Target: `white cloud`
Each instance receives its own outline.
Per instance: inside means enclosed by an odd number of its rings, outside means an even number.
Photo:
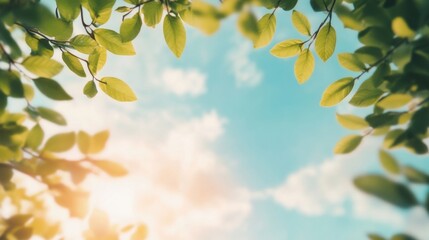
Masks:
[[[206,93],[206,76],[200,72],[194,69],[189,70],[175,69],[170,68],[163,71],[162,76],[162,82],[164,87],[167,92],[171,92],[179,96],[189,95],[192,96],[197,96]]]
[[[348,211],[347,206],[350,201],[352,204],[352,213],[355,217],[369,220],[373,220],[399,226],[403,223],[401,215],[395,208],[381,201],[360,192],[353,186],[352,182],[353,178],[357,175],[366,173],[370,165],[377,161],[373,156],[377,156],[376,148],[379,144],[378,140],[368,139],[368,141],[364,141],[362,146],[357,149],[354,153],[348,155],[336,156],[331,159],[325,160],[320,164],[305,167],[291,174],[286,178],[285,182],[276,188],[269,191],[277,202],[288,209],[293,209],[307,215],[318,216],[326,214],[333,215],[343,215]]]
[[[262,71],[258,67],[256,63],[251,60],[249,56],[253,49],[250,43],[241,41],[238,43],[236,43],[236,48],[228,54],[227,61],[229,64],[238,86],[250,86],[250,87],[258,85],[262,81],[263,75]]]

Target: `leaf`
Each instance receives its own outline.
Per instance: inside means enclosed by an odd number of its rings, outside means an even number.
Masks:
[[[144,225],[140,225],[140,227],[139,225],[133,234],[132,233],[131,240],[142,240],[146,239],[148,235],[148,231],[146,226]]]
[[[254,44],[254,48],[260,48],[265,46],[269,44],[273,38],[274,34],[276,30],[276,16],[271,14],[265,14],[258,22],[259,36],[255,39]]]
[[[104,77],[99,84],[100,89],[109,96],[114,99],[121,102],[128,102],[137,100],[137,98],[134,93],[132,89],[123,81],[119,79],[112,77]]]
[[[270,51],[271,54],[277,57],[282,58],[292,57],[296,55],[302,51],[303,42],[301,40],[295,39],[289,39],[291,40],[286,40],[275,45]]]
[[[41,128],[39,124],[36,124],[29,132],[27,136],[26,144],[25,145],[30,148],[34,150],[37,150],[38,146],[39,147],[43,140],[44,136],[44,132],[42,128]]]
[[[109,20],[115,0],[87,0],[90,8],[91,17],[93,18],[93,21],[99,25],[106,23]]]
[[[164,18],[164,22],[163,27],[164,38],[167,44],[170,49],[175,55],[176,57],[180,57],[185,47],[186,41],[186,32],[182,22],[178,17],[174,17],[170,15],[168,15]]]
[[[351,71],[355,71],[358,72],[363,71],[366,69],[364,64],[353,54],[349,53],[342,53],[338,54],[338,60],[341,66]]]
[[[94,49],[94,50],[89,56],[88,60],[89,64],[89,68],[92,73],[93,74],[97,74],[104,66],[106,62],[107,56],[106,49],[102,47],[98,47]]]
[[[383,150],[380,150],[379,153],[379,159],[382,166],[384,170],[389,173],[395,175],[400,173],[400,167],[395,158],[387,152]]]
[[[76,74],[81,77],[86,77],[86,74],[80,61],[80,60],[71,54],[67,52],[63,52],[62,54],[62,58],[64,62],[70,70]]]
[[[91,144],[91,139],[90,135],[83,131],[79,131],[77,135],[77,142],[79,150],[84,154],[88,154]]]
[[[93,98],[98,92],[98,91],[96,87],[95,82],[91,80],[86,83],[84,87],[83,92],[88,98]]]
[[[350,77],[346,77],[336,81],[329,86],[324,92],[321,99],[320,104],[321,106],[326,107],[334,106],[340,102],[350,93],[353,88],[354,84],[354,79]]]
[[[0,184],[6,183],[10,181],[12,179],[13,175],[13,171],[11,166],[1,164],[0,167]],[[0,152],[2,152],[1,149]],[[1,156],[0,158],[1,160]]]
[[[405,105],[410,102],[413,98],[413,97],[407,94],[396,93],[388,95],[384,98],[381,99],[376,105],[384,109],[395,109],[403,107]]]
[[[352,105],[358,107],[365,107],[373,105],[380,97],[383,93],[384,92],[380,90],[372,87],[368,87],[363,84],[358,88],[358,89],[355,94],[349,102]]]
[[[149,27],[154,27],[158,24],[159,24],[162,18],[163,12],[163,5],[161,2],[153,1],[143,5],[142,12],[144,16],[144,20],[145,24]]]
[[[376,114],[376,113],[368,115],[365,119],[369,123],[371,127],[375,128],[387,126],[390,126],[398,124],[398,121],[402,113],[398,112],[384,112],[386,113]]]
[[[100,28],[94,30],[94,34],[95,38],[98,43],[109,51],[115,54],[120,55],[135,55],[135,51],[133,46],[131,42],[123,42],[122,39],[121,35],[112,30]]]
[[[334,153],[337,154],[346,154],[351,152],[357,148],[361,142],[362,140],[362,136],[358,135],[348,135],[350,136],[343,137],[336,145],[334,149]]]
[[[59,113],[51,109],[43,107],[39,107],[36,109],[40,116],[42,118],[56,124],[63,126],[65,126],[67,123],[64,117]]]
[[[354,115],[348,114],[340,115],[342,114],[336,114],[337,121],[344,127],[351,130],[361,130],[369,127],[369,124],[362,118]]]
[[[317,35],[315,42],[315,50],[317,54],[323,61],[327,61],[332,55],[334,52],[336,45],[336,32],[333,26],[332,26],[328,24],[324,26],[323,26]]]
[[[367,46],[363,46],[355,51],[355,56],[361,61],[367,64],[373,64],[383,57],[383,54],[379,48],[375,47]]]
[[[103,150],[104,149],[110,134],[109,135],[109,131],[101,131],[94,135],[91,139],[91,145],[89,151],[89,153],[94,154],[99,152]]]
[[[44,147],[44,151],[55,152],[64,152],[69,150],[74,146],[75,142],[75,133],[73,132],[67,132],[69,133],[65,133],[57,134],[48,139]]]
[[[292,22],[297,31],[304,35],[309,36],[311,36],[311,26],[309,21],[305,15],[295,10],[293,10],[292,15]]]
[[[67,21],[71,21],[77,18],[80,14],[80,8],[81,0],[72,0],[74,1],[66,0],[56,0],[57,7],[60,14],[63,19]]]
[[[281,0],[279,4],[279,8],[280,6],[283,10],[288,11],[293,9],[296,5],[298,1],[299,0]]]
[[[80,52],[85,54],[89,54],[93,52],[94,50],[98,45],[98,43],[93,39],[87,35],[82,34],[78,34],[80,35],[77,35],[71,39],[70,40],[70,45],[75,49]]]
[[[375,234],[368,234],[368,236],[369,240],[386,240],[385,238],[380,236],[381,235]]]
[[[383,176],[377,175],[367,175],[363,176],[360,176],[354,179],[354,183],[356,187],[362,191],[367,193],[380,199],[397,206],[403,208],[409,208],[414,206],[418,204],[417,200],[411,191],[405,185],[398,183],[392,181]]]
[[[242,11],[239,16],[237,22],[237,26],[240,33],[245,37],[253,41],[259,36],[258,22],[255,15],[250,11]]]
[[[401,168],[403,173],[407,179],[409,181],[413,183],[425,184],[429,183],[429,176],[425,173],[413,167],[409,166],[405,166]]]
[[[315,64],[315,60],[310,50],[308,49],[304,49],[300,54],[297,59],[294,66],[294,73],[297,80],[299,84],[302,84],[306,82],[311,76],[314,70]]]
[[[405,18],[399,17],[395,17],[392,22],[392,29],[395,34],[399,37],[406,38],[412,38],[415,36],[415,32],[412,30],[404,19]]]
[[[14,152],[12,151],[7,147],[0,145],[0,162],[6,162],[12,160],[15,156]]]
[[[142,21],[140,17],[140,13],[138,11],[133,17],[125,19],[122,23],[120,27],[120,35],[122,36],[122,40],[123,42],[127,42],[131,41],[136,38],[140,31],[142,25]]]
[[[393,236],[392,236],[390,240],[417,240],[417,239],[407,234],[402,234],[402,233],[400,234],[396,234]]]
[[[93,160],[95,161],[91,161],[91,163],[99,168],[108,174],[113,177],[119,177],[124,176],[128,174],[128,170],[126,169],[120,164],[116,162],[104,160]]]
[[[45,78],[38,78],[33,80],[35,84],[39,91],[43,93],[45,96],[54,100],[71,100],[72,98],[57,82],[51,79]]]
[[[28,56],[22,63],[23,66],[29,71],[41,77],[50,78],[56,75],[62,71],[63,67],[60,63],[45,56]]]

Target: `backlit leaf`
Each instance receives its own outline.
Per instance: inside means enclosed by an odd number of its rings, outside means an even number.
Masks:
[[[348,114],[340,115],[342,114],[336,114],[337,121],[344,127],[351,130],[361,130],[369,127],[369,124],[362,118],[354,115]]]
[[[326,107],[334,106],[340,102],[350,93],[353,88],[354,84],[354,79],[350,77],[346,77],[336,81],[329,86],[324,92],[322,98],[320,102],[320,105]]]
[[[156,1],[152,1],[143,5],[142,12],[144,16],[144,20],[145,24],[149,27],[154,27],[158,24],[159,24],[162,18],[163,12],[163,4],[160,2]]]
[[[409,26],[405,20],[401,17],[397,17],[393,19],[392,24],[392,29],[395,34],[400,37],[406,38],[410,38],[414,37],[415,33]]]
[[[39,107],[36,109],[40,116],[42,118],[56,124],[61,125],[63,126],[67,124],[67,123],[64,117],[59,113],[51,109],[43,107]]]
[[[23,66],[29,71],[41,77],[49,78],[54,76],[61,72],[62,71],[63,67],[60,63],[45,56],[28,56],[22,63]]]
[[[27,136],[26,145],[28,147],[35,150],[39,147],[43,140],[44,136],[44,132],[42,128],[41,128],[39,124],[36,124],[29,132]]]
[[[109,51],[115,54],[120,55],[134,55],[135,51],[133,46],[131,42],[123,42],[122,39],[121,35],[112,30],[100,28],[94,30],[94,34],[95,38],[98,43]]]
[[[167,15],[164,19],[163,29],[164,37],[165,40],[167,44],[170,49],[174,54],[176,57],[180,57],[182,54],[186,44],[186,32],[182,22],[180,18],[171,16],[172,15]]]
[[[104,77],[99,84],[100,89],[109,96],[114,99],[118,101],[124,102],[128,102],[137,100],[137,98],[134,93],[132,89],[123,81],[117,78],[111,77]]]
[[[332,55],[334,52],[336,44],[336,32],[333,26],[332,26],[328,24],[324,26],[323,26],[319,32],[316,38],[315,43],[315,50],[317,54],[323,61],[327,61]]]
[[[139,11],[133,17],[125,19],[122,23],[120,27],[120,34],[122,37],[122,41],[124,42],[128,42],[133,40],[139,34],[142,24],[142,22]]]
[[[397,94],[391,94],[386,97],[381,99],[377,104],[377,106],[382,108],[385,109],[395,109],[403,107],[405,105],[410,102],[413,98],[413,97],[407,94],[395,93]]]
[[[67,133],[57,134],[48,139],[44,147],[44,151],[55,152],[64,152],[69,150],[74,146],[75,142],[75,133],[73,132],[69,132]]]
[[[365,66],[354,54],[348,53],[341,53],[339,54],[338,55],[338,60],[341,65],[342,66],[347,69],[351,71],[355,71],[359,72],[365,70]]]
[[[259,35],[254,41],[254,48],[260,48],[265,46],[269,44],[273,38],[274,34],[276,30],[276,16],[271,14],[265,14],[258,22]]]
[[[54,100],[71,100],[72,98],[61,86],[60,84],[55,81],[51,79],[45,78],[38,78],[33,80],[36,86],[39,90],[41,92],[46,96]]]
[[[294,73],[297,80],[299,84],[302,84],[306,82],[311,76],[314,70],[315,64],[315,60],[313,56],[313,55],[309,49],[304,49],[300,54],[297,59],[294,65]]]
[[[297,39],[289,39],[291,40],[286,40],[275,45],[270,51],[271,54],[277,57],[282,58],[292,57],[300,53],[302,49],[302,41]]]
[[[395,175],[400,173],[400,167],[396,160],[392,155],[387,152],[383,150],[380,150],[379,153],[379,159],[382,166],[384,170],[388,171],[387,172]]]
[[[94,81],[88,81],[85,85],[83,91],[83,92],[87,97],[91,98],[95,96],[98,92],[98,90],[97,89]]]
[[[346,154],[351,152],[357,148],[361,142],[362,140],[362,136],[358,135],[348,135],[350,136],[343,137],[336,145],[334,149],[334,153],[337,154]]]
[[[305,15],[295,10],[293,10],[292,15],[292,22],[297,31],[304,35],[309,36],[311,36],[311,27],[310,23]]]
[[[63,52],[62,54],[62,58],[64,62],[70,70],[76,74],[81,77],[86,77],[86,74],[81,63],[79,59],[67,52]]]

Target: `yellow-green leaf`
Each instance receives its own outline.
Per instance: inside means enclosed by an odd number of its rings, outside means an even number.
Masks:
[[[337,104],[343,100],[351,91],[353,89],[354,83],[354,79],[350,77],[346,77],[336,81],[329,86],[328,87],[324,92],[321,99],[320,104],[321,106],[328,107],[333,106]]]
[[[123,81],[119,79],[112,77],[104,77],[99,84],[99,86],[104,93],[105,93],[112,98],[118,101],[124,102],[128,102],[137,100],[137,98],[134,93],[132,89]]]
[[[175,55],[176,57],[180,57],[185,47],[186,43],[186,31],[180,18],[169,15],[168,15],[164,18],[163,31],[165,40],[167,44],[170,49]]]
[[[383,150],[380,150],[379,153],[379,159],[382,166],[388,173],[395,174],[395,175],[400,173],[400,167],[397,162],[395,158],[387,152]]]
[[[116,162],[104,160],[95,160],[90,162],[108,174],[113,177],[120,177],[128,174],[128,171],[120,164]]]
[[[98,47],[93,50],[93,51],[89,56],[88,58],[89,66],[90,71],[94,74],[97,74],[104,66],[106,62],[107,57],[107,53],[105,48],[101,47]]]
[[[43,140],[44,135],[44,131],[43,130],[38,123],[29,131],[26,142],[25,146],[35,150],[39,147]]]
[[[139,34],[142,24],[142,22],[139,11],[133,17],[125,19],[122,23],[120,27],[120,34],[122,37],[122,41],[124,42],[128,42],[133,40]]]
[[[95,38],[98,43],[109,51],[115,54],[120,55],[134,55],[135,51],[133,46],[131,42],[123,42],[122,39],[121,35],[114,31],[112,30],[99,28],[94,30],[94,34]]]
[[[91,138],[91,143],[89,151],[89,153],[94,154],[99,152],[103,150],[106,144],[110,134],[109,135],[109,131],[105,130],[97,133],[93,136]]]
[[[80,14],[80,8],[81,0],[71,0],[73,1],[67,0],[56,0],[57,7],[61,17],[67,21],[71,21],[77,18]]]
[[[143,5],[142,12],[144,16],[144,20],[145,24],[149,27],[155,27],[161,21],[163,13],[163,4],[160,2],[156,1],[152,1]]]
[[[348,53],[342,53],[338,54],[338,60],[341,65],[345,68],[351,71],[361,72],[361,71],[365,70],[365,66],[354,54]]]
[[[78,34],[80,35],[77,35],[71,39],[70,40],[70,45],[75,49],[80,52],[85,54],[89,54],[93,52],[94,50],[98,45],[98,43],[93,39],[90,36],[82,34]]]
[[[255,15],[252,12],[248,11],[242,11],[239,16],[237,21],[237,25],[238,29],[243,36],[253,41],[254,40],[258,37],[259,31],[258,26],[258,22]]]
[[[276,16],[272,14],[265,14],[258,22],[259,36],[255,39],[254,44],[254,48],[260,48],[265,46],[269,44],[273,38],[276,28]]]
[[[76,74],[81,77],[86,77],[86,75],[80,60],[71,54],[67,52],[63,52],[62,54],[62,58],[64,62],[70,70]]]
[[[98,92],[98,91],[94,82],[94,81],[91,80],[86,83],[84,87],[83,92],[87,97],[91,98],[95,96]]]
[[[44,147],[44,151],[55,152],[64,152],[69,150],[74,146],[75,142],[75,133],[73,132],[67,132],[69,133],[64,133],[55,135],[48,139]]]
[[[362,118],[354,115],[348,114],[340,115],[342,114],[336,114],[337,121],[345,128],[352,130],[361,130],[369,127],[369,124]]]
[[[54,76],[61,72],[63,68],[63,67],[60,63],[45,56],[28,56],[22,63],[23,66],[29,71],[41,77],[49,78]]]
[[[304,49],[301,53],[297,59],[294,66],[294,73],[297,80],[299,84],[303,84],[304,83],[309,79],[312,74],[314,70],[315,64],[315,60],[313,56],[313,55],[309,49]]]
[[[51,109],[43,107],[39,107],[36,109],[39,114],[40,117],[53,123],[63,126],[65,126],[67,123],[64,117],[59,113]]]
[[[62,87],[60,84],[55,81],[51,79],[45,78],[38,78],[33,80],[35,84],[39,91],[43,93],[45,96],[54,100],[71,100],[72,98]]]
[[[99,25],[106,23],[109,19],[110,18],[113,6],[115,4],[115,0],[84,0],[87,1],[90,8],[91,18],[92,16],[93,21]]]
[[[336,145],[334,149],[334,153],[337,154],[346,154],[351,152],[357,148],[361,142],[362,140],[362,136],[358,135],[350,135],[341,139]]]
[[[399,93],[395,93],[397,94],[391,94],[386,97],[381,99],[376,105],[381,108],[386,109],[395,109],[400,108],[404,106],[412,100],[413,98],[411,95]]]
[[[270,51],[271,54],[277,57],[282,58],[292,57],[300,53],[303,45],[301,40],[297,39],[289,39],[291,40],[286,40],[275,45]]]
[[[315,42],[315,50],[317,54],[323,61],[327,61],[332,55],[334,52],[336,44],[336,32],[334,28],[334,27],[329,24],[326,24],[326,25],[322,27],[317,36]]]
[[[305,15],[295,10],[293,10],[292,15],[292,22],[297,31],[304,35],[309,36],[311,36],[311,26],[309,21]]]
[[[397,17],[393,19],[392,24],[392,29],[395,34],[399,37],[407,38],[411,38],[415,36],[415,32],[411,29],[405,20],[401,17]]]
[[[87,133],[83,131],[79,131],[77,135],[77,142],[79,150],[84,154],[88,154],[89,152],[90,147],[91,143],[91,138],[88,133]]]

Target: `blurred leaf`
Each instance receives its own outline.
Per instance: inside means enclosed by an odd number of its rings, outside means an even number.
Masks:
[[[375,234],[368,234],[368,236],[369,240],[386,240],[385,238],[380,236],[381,235]]]
[[[44,147],[44,151],[55,152],[64,152],[70,150],[74,145],[76,140],[76,136],[74,132],[69,132],[67,133],[57,134],[49,138],[46,143]]]
[[[413,97],[407,94],[395,93],[393,94],[391,94],[381,99],[377,104],[377,106],[382,108],[385,109],[395,109],[403,107],[405,105],[410,102],[413,98]]]
[[[51,109],[43,107],[39,107],[36,109],[40,116],[41,117],[44,119],[56,124],[60,125],[65,126],[67,123],[64,117],[59,113]]]
[[[362,136],[358,135],[348,135],[350,136],[343,137],[336,145],[334,149],[334,153],[337,154],[346,154],[351,152],[357,148],[361,142],[362,140]]]
[[[273,38],[274,34],[276,30],[276,16],[271,14],[265,14],[258,22],[259,35],[254,41],[254,48],[260,48],[265,46],[269,44]]]
[[[340,115],[342,114],[336,114],[337,121],[344,127],[351,130],[361,130],[369,127],[368,123],[362,118],[354,115],[348,114]]]
[[[84,154],[88,154],[91,146],[91,137],[87,133],[83,131],[79,131],[77,135],[77,141],[79,150]]]
[[[338,60],[341,65],[342,66],[347,69],[352,71],[356,71],[358,72],[363,71],[365,70],[365,66],[354,54],[348,53],[342,53],[338,54]]]
[[[105,148],[106,143],[109,137],[109,131],[105,130],[107,131],[103,131],[99,132],[92,137],[91,140],[91,147],[90,145],[89,153],[95,154],[101,151]]]
[[[80,8],[81,0],[72,0],[74,1],[66,0],[56,0],[57,7],[60,14],[62,18],[63,18],[67,21],[71,21],[77,18],[80,14]]]
[[[417,240],[417,239],[407,234],[394,234],[396,235],[392,236],[391,240]]]
[[[255,15],[250,11],[242,11],[239,16],[237,22],[238,29],[243,36],[253,41],[255,41],[259,34],[258,23],[258,22]]]
[[[43,93],[45,96],[54,100],[71,100],[72,98],[61,86],[60,84],[55,81],[51,79],[45,78],[36,78],[38,79],[34,79],[34,82],[39,91]]]
[[[392,29],[395,34],[399,37],[407,38],[411,38],[414,37],[415,33],[408,25],[406,21],[401,17],[397,17],[393,19],[392,24]]]
[[[29,131],[26,142],[26,146],[30,148],[35,150],[39,147],[43,140],[44,136],[44,132],[42,128],[41,128],[39,124],[37,124]]]
[[[146,239],[148,235],[148,231],[146,226],[145,225],[141,225],[137,227],[136,231],[132,234],[131,239],[132,240],[144,240]]]
[[[380,162],[385,171],[389,173],[395,175],[400,173],[400,167],[395,158],[387,152],[383,150],[380,150],[379,152],[379,156]]]
[[[402,171],[405,176],[408,180],[409,181],[415,183],[425,184],[429,183],[429,176],[425,173],[413,167],[409,166],[403,166],[402,169]]]
[[[50,78],[56,75],[62,71],[63,67],[60,63],[45,56],[28,56],[22,63],[22,65],[29,71],[41,77],[48,78]]]
[[[99,168],[108,174],[113,177],[119,177],[124,176],[128,174],[128,170],[126,169],[120,164],[116,162],[104,160],[93,160],[95,161],[91,161],[91,163]]]

